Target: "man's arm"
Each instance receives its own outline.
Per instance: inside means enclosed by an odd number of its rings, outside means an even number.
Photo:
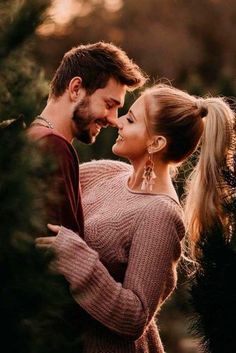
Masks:
[[[63,225],[73,230],[81,235],[83,234],[83,217],[79,187],[79,167],[76,153],[72,146],[64,139],[54,134],[50,134],[40,139],[40,146],[43,152],[48,158],[52,167],[45,181],[46,189],[45,195],[44,195],[46,211],[46,217],[48,222]]]

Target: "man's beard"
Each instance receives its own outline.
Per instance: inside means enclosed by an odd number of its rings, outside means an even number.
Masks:
[[[87,96],[81,100],[76,107],[74,111],[73,116],[72,118],[76,126],[76,133],[75,137],[80,141],[86,144],[90,144],[94,142],[95,141],[95,137],[91,135],[89,127],[89,125],[95,118],[90,112],[90,100],[88,96]]]

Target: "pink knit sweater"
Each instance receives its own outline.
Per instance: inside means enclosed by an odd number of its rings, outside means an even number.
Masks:
[[[185,232],[183,224],[181,207],[171,198],[163,193],[157,195],[133,192],[127,188],[127,181],[131,171],[131,166],[125,163],[112,161],[95,161],[81,165],[81,181],[85,222],[85,240],[69,230],[62,228],[54,245],[58,256],[58,268],[70,283],[72,293],[76,301],[89,315],[83,335],[85,342],[85,353],[164,353],[155,321],[155,315],[163,303],[176,286],[176,267],[181,251],[180,242]]]

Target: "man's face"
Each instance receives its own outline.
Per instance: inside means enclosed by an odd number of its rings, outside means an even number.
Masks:
[[[117,82],[112,78],[110,78],[107,84],[104,88],[97,89],[91,96],[87,95],[82,99],[80,101],[75,108],[73,116],[74,130],[74,135],[78,140],[87,144],[94,143],[102,127],[106,127],[108,125],[117,126],[118,108],[123,106],[125,97],[126,90],[126,86],[121,84]]]

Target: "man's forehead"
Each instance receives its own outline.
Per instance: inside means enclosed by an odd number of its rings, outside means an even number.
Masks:
[[[114,104],[120,107],[122,107],[124,104],[125,97],[125,93],[119,96],[120,97],[115,97],[111,95],[110,96],[108,99]]]
[[[118,106],[122,106],[124,105],[125,95],[127,90],[127,86],[116,81],[115,79],[111,78],[108,81],[106,86],[102,88],[98,88],[94,93],[94,95],[100,96],[104,99],[109,100],[114,104]]]

